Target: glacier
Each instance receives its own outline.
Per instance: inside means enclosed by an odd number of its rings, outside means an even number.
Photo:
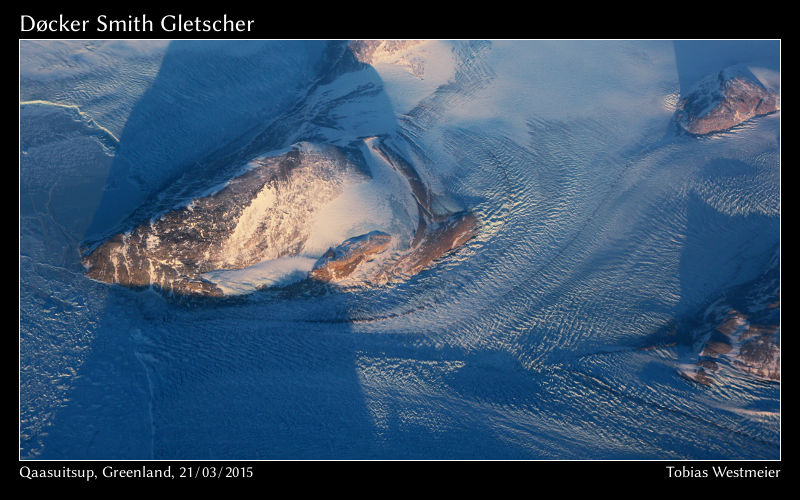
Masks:
[[[738,64],[780,93],[779,41],[435,41],[352,45],[346,41],[20,41],[20,47],[20,456],[24,459],[773,459],[780,458],[780,382],[741,364],[738,329],[730,355],[715,356],[708,383],[697,383],[714,331],[735,312],[780,342],[780,111],[701,138],[676,133],[674,118],[679,99],[704,78]],[[218,192],[253,166],[251,162],[311,145],[357,152],[365,171],[352,173],[304,224],[309,238],[295,254],[260,256],[247,268],[203,271],[227,297],[175,297],[152,287],[134,289],[89,279],[81,259],[87,250]],[[412,240],[422,215],[435,225],[467,210],[481,223],[474,238],[400,279],[369,287],[310,284],[302,280],[330,247],[377,230]],[[266,190],[254,199],[253,221],[274,200]],[[246,245],[254,225],[242,224],[237,241]]]

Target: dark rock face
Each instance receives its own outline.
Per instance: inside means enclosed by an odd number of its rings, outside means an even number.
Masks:
[[[780,382],[780,309],[777,263],[764,277],[730,292],[703,312],[704,324],[696,329],[698,356],[695,363],[682,367],[680,374],[703,385],[715,384],[720,371],[725,365],[759,379]]]
[[[747,315],[732,309],[703,346],[695,370],[688,372],[690,378],[707,386],[715,380],[709,374],[719,371],[719,363],[724,360],[729,362],[738,370],[760,378],[780,382],[779,325],[760,325],[751,323]]]
[[[382,58],[405,50],[424,41],[418,40],[355,40],[350,43],[350,49],[358,61],[368,64],[373,64]]]
[[[374,65],[381,62],[388,62],[400,65],[406,67],[414,75],[419,78],[423,78],[425,71],[425,67],[424,60],[416,55],[405,53],[411,47],[424,43],[424,40],[356,40],[349,43],[349,48],[353,55],[359,62],[370,65]]]
[[[695,135],[703,135],[726,130],[754,117],[769,114],[779,110],[779,96],[775,91],[765,88],[748,70],[737,67],[723,69],[714,77],[708,77],[697,84],[695,88],[679,102],[675,117],[680,126],[689,133]]]
[[[419,272],[450,251],[464,244],[478,234],[479,228],[478,220],[472,212],[464,211],[454,213],[437,211],[435,207],[436,197],[422,180],[415,168],[400,155],[385,143],[378,143],[372,149],[406,179],[417,204],[419,216],[418,226],[412,242],[410,251],[375,275],[372,281],[379,283],[385,283],[397,277],[411,276]]]
[[[348,239],[340,245],[334,248],[330,248],[315,264],[309,275],[310,279],[326,282],[335,281],[350,276],[359,264],[370,259],[374,255],[385,251],[391,243],[391,235],[378,231],[374,231],[367,234]]]
[[[778,325],[749,325],[747,330],[741,335],[738,355],[734,361],[735,366],[743,371],[758,377],[780,382],[780,362],[779,329]]]
[[[221,296],[223,291],[199,275],[218,269],[241,269],[265,260],[298,254],[309,236],[309,224],[317,208],[340,194],[344,175],[359,175],[356,168],[335,148],[316,149],[300,147],[282,155],[255,160],[247,172],[230,180],[225,187],[213,194],[196,199],[186,207],[171,211],[148,224],[142,224],[128,233],[116,235],[100,245],[82,259],[89,277],[101,281],[136,287],[156,286],[179,294]]]
[[[315,215],[342,193],[345,179],[354,176],[364,182],[363,165],[353,163],[339,148],[301,143],[285,154],[259,158],[251,162],[247,171],[231,180],[217,192],[194,199],[189,205],[166,213],[157,219],[138,226],[129,232],[113,236],[82,258],[91,279],[134,287],[156,286],[166,291],[182,295],[223,296],[223,289],[202,276],[210,271],[243,269],[267,261],[300,254],[310,237]],[[462,245],[478,233],[478,221],[472,213],[464,211],[454,213],[441,209],[435,210],[436,198],[414,168],[402,155],[378,140],[368,145],[405,180],[418,208],[418,225],[410,242],[396,242],[396,237],[378,230],[352,238],[327,251],[316,263],[308,275],[309,279],[329,283],[336,283],[353,277],[356,270],[361,269],[355,282],[379,285],[416,274],[452,250]],[[363,269],[363,264],[370,262],[385,253],[380,260]]]
[[[479,228],[477,218],[470,212],[465,211],[454,214],[443,221],[431,226],[423,227],[422,234],[419,238],[418,243],[410,252],[376,276],[375,282],[385,282],[390,280],[394,277],[410,276],[415,275],[452,250],[461,246],[477,235]]]
[[[412,276],[427,268],[451,251],[463,245],[478,234],[479,228],[478,220],[472,212],[464,211],[454,213],[436,211],[435,206],[436,196],[423,181],[416,170],[403,156],[380,140],[370,144],[373,151],[407,181],[418,208],[419,220],[410,248],[379,266],[363,279],[370,284],[379,285]],[[350,276],[359,264],[371,256],[384,251],[389,246],[390,236],[384,233],[374,232],[348,240],[338,247],[330,250],[317,263],[309,277],[326,282],[335,282]]]

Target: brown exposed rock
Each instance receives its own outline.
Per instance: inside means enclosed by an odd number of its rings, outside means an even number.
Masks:
[[[458,212],[439,224],[422,227],[423,234],[414,248],[400,256],[389,264],[379,268],[375,273],[364,277],[365,281],[375,284],[381,284],[397,279],[415,275],[451,251],[467,242],[477,234],[478,228],[477,218],[471,212]],[[312,279],[325,282],[334,282],[349,277],[362,262],[369,261],[371,257],[386,250],[391,242],[391,235],[376,231],[347,240],[335,248],[329,249],[315,265],[309,276]]]
[[[452,250],[464,244],[478,234],[479,224],[474,214],[468,211],[439,213],[435,208],[435,195],[421,178],[415,168],[396,151],[383,142],[379,141],[370,145],[373,151],[405,178],[416,201],[419,213],[418,226],[411,244],[411,249],[376,274],[370,281],[377,283],[385,283],[397,278],[415,275]]]
[[[743,331],[740,337],[741,340],[746,340],[752,338],[762,337],[769,338],[769,336],[777,333],[779,329],[777,325],[763,325],[749,324],[747,329]]]
[[[694,90],[679,102],[675,119],[689,134],[700,135],[726,130],[754,117],[770,114],[779,110],[779,97],[776,92],[763,86],[749,71],[743,68],[733,67],[720,71],[715,78],[706,78],[699,83]]]
[[[765,381],[780,382],[780,310],[769,306],[778,303],[780,292],[779,254],[777,251],[761,275],[752,281],[732,287],[700,313],[702,319],[692,327],[691,335],[694,339],[694,356],[678,363],[678,372],[689,379],[705,385],[714,382],[726,382],[732,379],[726,375],[731,370]]]
[[[776,381],[780,381],[780,348],[774,335],[768,334],[764,334],[742,344],[739,351],[739,355],[734,362],[737,367],[741,370],[754,375]]]
[[[692,371],[681,371],[680,374],[684,377],[695,382],[705,386],[709,386],[714,384],[714,379],[710,377],[708,373],[702,368]]]
[[[421,40],[355,40],[350,43],[350,49],[358,61],[368,64],[374,64],[377,58],[385,57],[405,50],[424,42]]]
[[[345,171],[355,171],[336,148],[320,149],[295,149],[282,155],[256,160],[245,173],[232,179],[216,193],[196,199],[188,206],[168,212],[156,220],[138,226],[128,233],[118,234],[105,241],[82,259],[90,278],[105,282],[135,287],[157,286],[165,290],[186,295],[223,295],[218,287],[200,276],[204,273],[220,269],[241,269],[268,259],[297,254],[309,236],[306,222],[312,218],[315,206],[307,201],[309,185],[313,183],[315,200],[321,204],[331,200],[341,192],[341,184]],[[273,196],[273,202],[262,209],[257,204],[258,195]],[[236,231],[244,216],[246,231]],[[251,214],[245,213],[252,205]]]
[[[716,330],[728,336],[732,335],[738,331],[740,327],[746,325],[746,317],[734,310],[728,313],[731,315],[724,321],[716,327]]]
[[[713,341],[707,343],[700,355],[703,356],[717,357],[717,356],[729,353],[733,348],[730,343],[724,342]]]
[[[374,255],[385,251],[391,243],[391,236],[382,232],[374,231],[367,234],[348,239],[340,245],[334,248],[330,248],[315,264],[309,275],[310,279],[326,282],[336,281],[350,276],[362,261],[368,260]]]
[[[700,359],[697,363],[697,365],[705,370],[718,371],[719,367],[715,361],[707,359]]]
[[[172,282],[173,290],[176,290],[185,295],[197,295],[217,297],[223,297],[223,292],[214,284],[204,279],[192,278],[184,276],[176,279]]]
[[[84,257],[83,262],[89,277],[101,281],[135,287],[157,286],[164,290],[184,295],[222,296],[222,290],[202,275],[217,270],[242,269],[265,261],[299,254],[308,240],[315,207],[323,207],[341,193],[344,174],[363,175],[337,148],[307,145],[278,156],[257,159],[245,173],[232,179],[216,193],[195,199],[188,206],[167,212],[157,219],[138,226],[129,232],[113,236]],[[405,179],[418,207],[418,225],[410,244],[399,244],[395,252],[360,275],[364,283],[381,284],[416,274],[452,250],[462,245],[478,233],[478,221],[474,214],[464,211],[454,213],[437,207],[436,197],[411,164],[399,153],[378,141],[370,146]],[[378,230],[347,240],[326,252],[317,262],[307,278],[323,282],[336,282],[351,277],[359,267],[387,250],[394,237]]]
[[[462,245],[477,235],[478,229],[478,222],[476,217],[470,212],[465,211],[454,214],[444,221],[434,226],[425,228],[425,234],[414,249],[378,276],[377,281],[387,281],[396,276],[410,276],[418,273],[427,267],[450,251]]]
[[[731,310],[725,317],[702,347],[699,360],[694,371],[686,370],[688,377],[703,384],[710,375],[702,369],[710,369],[712,364],[717,368],[717,363],[708,358],[719,360],[726,359],[736,368],[742,371],[761,378],[776,381],[780,381],[780,360],[779,325],[754,325],[749,322],[748,316],[735,310]],[[701,382],[698,378],[705,380]]]
[[[397,64],[401,66],[407,67],[411,74],[419,78],[423,78],[425,70],[424,63],[424,59],[413,53],[406,53],[408,49],[424,42],[423,40],[358,40],[350,42],[350,50],[358,61],[366,64],[373,65],[382,62]]]

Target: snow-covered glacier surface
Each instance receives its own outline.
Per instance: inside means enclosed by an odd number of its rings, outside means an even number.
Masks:
[[[779,92],[778,42],[556,41],[438,41],[366,45],[355,55],[347,42],[301,41],[69,41],[22,41],[20,49],[20,451],[24,459],[469,458],[598,459],[774,459],[780,457],[780,383],[754,375],[722,355],[710,384],[685,376],[699,364],[700,346],[726,317],[777,323],[758,331],[779,332],[779,112],[748,121],[726,132],[699,137],[680,133],[673,120],[676,104],[693,83],[732,64],[744,65]],[[258,158],[283,154],[300,144],[337,147],[363,168],[317,197],[314,190],[279,209],[306,232],[302,247],[241,269],[217,269],[206,274],[226,292],[223,298],[183,298],[154,287],[132,288],[90,280],[80,258],[89,248],[220,190]],[[304,277],[328,247],[377,229],[395,235],[386,258],[409,247],[423,210],[432,221],[466,209],[479,221],[478,235],[412,276],[375,286],[308,284]],[[262,210],[279,205],[266,187],[232,226],[253,235]],[[392,152],[416,172],[414,185],[388,165],[377,144]]]

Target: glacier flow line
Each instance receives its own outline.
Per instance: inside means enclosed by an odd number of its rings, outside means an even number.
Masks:
[[[76,105],[68,104],[64,104],[43,100],[31,100],[29,101],[20,101],[20,106],[31,105],[38,105],[56,107],[68,109],[75,113],[91,128],[97,129],[105,134],[112,139],[115,145],[119,145],[119,140],[111,131],[97,123],[88,113],[84,112]]]

